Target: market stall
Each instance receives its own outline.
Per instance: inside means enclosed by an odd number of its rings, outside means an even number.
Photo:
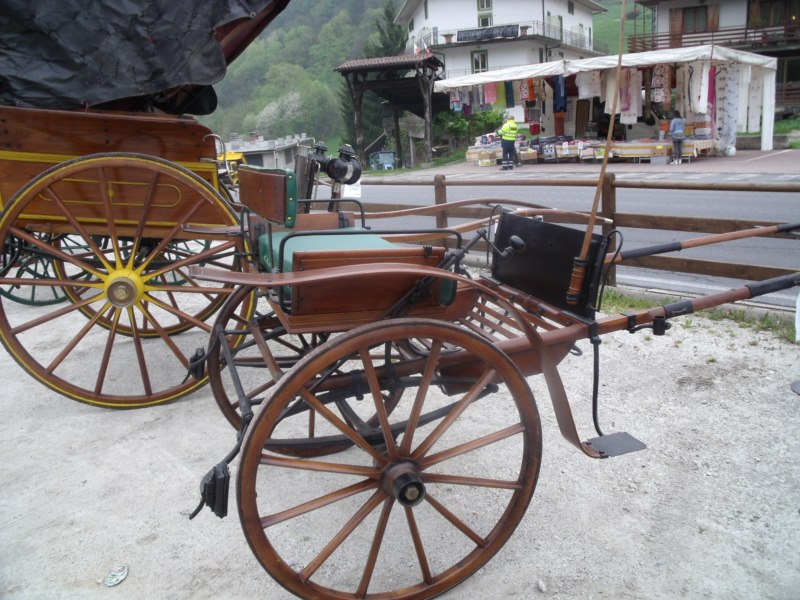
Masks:
[[[736,132],[761,131],[761,150],[771,150],[774,120],[776,59],[720,46],[708,45],[576,60],[566,60],[500,69],[436,82],[435,90],[451,93],[455,110],[469,108],[464,103],[465,98],[478,105],[494,104],[496,90],[505,92],[505,107],[524,108],[523,119],[534,136],[546,137],[541,144],[528,143],[542,155],[544,143],[563,148],[563,142],[589,144],[601,136],[588,114],[587,101],[603,104],[605,113],[610,113],[614,95],[618,93],[619,121],[631,135],[616,135],[611,155],[639,159],[648,158],[664,144],[663,133],[666,117],[674,111],[680,111],[687,121],[687,137],[683,155],[697,156],[718,151],[726,155],[735,152]],[[618,60],[622,68],[619,82],[616,71]]]

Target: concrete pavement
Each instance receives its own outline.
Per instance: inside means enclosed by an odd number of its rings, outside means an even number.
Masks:
[[[739,151],[733,157],[713,156],[697,158],[679,165],[655,165],[648,162],[635,163],[610,161],[607,167],[607,173],[649,175],[655,173],[669,173],[678,176],[690,174],[715,173],[730,175],[755,174],[766,174],[779,181],[800,181],[800,150],[774,150],[769,152],[755,151]],[[530,164],[525,164],[510,171],[502,171],[500,166],[479,167],[473,161],[457,163],[413,172],[409,177],[418,176],[423,173],[433,172],[448,175],[478,175],[512,177],[528,177],[548,173],[571,173],[587,175],[600,174],[601,163],[565,161]]]

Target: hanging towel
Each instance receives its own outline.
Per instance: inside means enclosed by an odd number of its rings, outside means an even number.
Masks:
[[[736,131],[742,133],[747,131],[748,99],[748,92],[751,75],[751,65],[740,64],[738,71],[738,86],[739,92],[738,97],[737,118]]]
[[[496,86],[496,102],[493,104],[496,104],[498,108],[504,108],[506,105],[506,89],[504,84],[500,82],[500,84]]]
[[[483,91],[484,99],[485,103],[490,104],[495,104],[498,99],[498,93],[497,84],[493,82],[494,83],[488,83],[483,85]],[[483,102],[480,103],[483,104]]]
[[[618,100],[618,96],[619,90],[617,85],[616,70],[608,70],[606,77],[606,89],[605,112],[607,114],[611,114],[615,105],[615,100]],[[618,108],[618,101],[617,104],[617,109]]]
[[[505,81],[505,86],[506,107],[511,108],[515,106],[514,90],[514,86],[512,81]]]
[[[565,88],[565,78],[561,75],[557,75],[553,77],[553,112],[566,112],[567,106],[567,100]]]
[[[527,80],[522,80],[518,82],[519,90],[519,96],[521,102],[527,101],[529,98],[528,85]]]

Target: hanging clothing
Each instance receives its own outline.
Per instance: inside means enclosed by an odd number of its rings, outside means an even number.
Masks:
[[[511,108],[515,106],[514,93],[514,86],[512,81],[504,81],[506,104],[506,108]]]
[[[502,82],[497,85],[496,91],[497,89],[497,95],[495,104],[499,107],[506,107],[506,90],[505,86]]]
[[[740,64],[738,70],[738,86],[739,92],[738,97],[737,120],[736,132],[742,133],[747,131],[748,119],[748,105],[749,95],[748,93],[752,69],[750,65]]]
[[[607,114],[613,114],[615,107],[618,108],[619,90],[617,83],[616,70],[609,70],[606,75],[606,83],[605,106],[604,112]]]
[[[670,92],[670,73],[669,66],[664,64],[659,64],[654,66],[651,82],[651,97],[654,102],[663,103]]]
[[[480,102],[479,104],[494,104],[498,101],[498,96],[497,83],[492,82],[483,85],[484,102]]]
[[[637,69],[626,69],[626,85],[625,94],[628,100],[628,108],[620,110],[620,122],[624,124],[635,124],[642,115],[642,89],[643,73]]]
[[[527,80],[521,80],[518,82],[519,90],[519,95],[521,102],[528,101],[529,97],[528,85]]]
[[[761,117],[763,98],[763,92],[762,77],[755,77],[750,80],[748,88],[748,114],[747,125],[748,131],[759,131],[761,127]]]
[[[567,108],[567,99],[565,85],[565,78],[561,75],[557,75],[552,78],[553,84],[553,112],[566,112]]]
[[[716,93],[715,112],[715,123],[719,133],[718,146],[721,153],[729,154],[731,149],[735,149],[737,128],[737,115],[739,104],[739,64],[734,63],[721,65],[716,69],[715,84]]]
[[[707,114],[708,110],[709,79],[710,65],[709,61],[695,61],[689,64],[690,69],[689,82],[688,80],[689,90],[690,106],[693,113]]]

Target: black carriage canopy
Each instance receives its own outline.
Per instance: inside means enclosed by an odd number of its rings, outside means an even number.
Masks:
[[[228,64],[286,7],[288,0],[9,0],[0,0],[0,103],[43,109],[73,109],[91,107],[138,111],[159,110],[172,114],[209,114],[216,108],[217,100],[212,85],[223,79]]]

